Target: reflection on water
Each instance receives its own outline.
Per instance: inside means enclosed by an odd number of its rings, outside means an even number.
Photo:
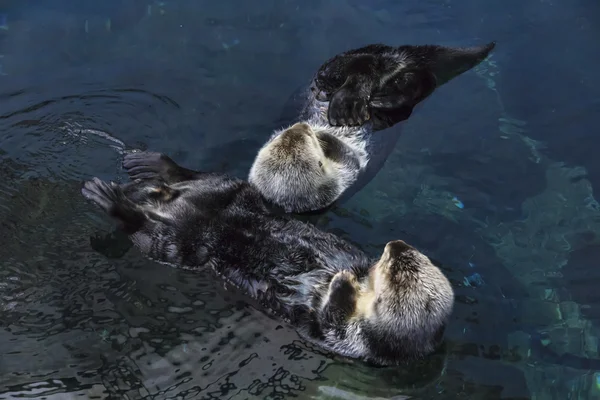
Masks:
[[[584,66],[596,60],[575,45],[597,36],[589,10],[577,2],[434,2],[294,1],[257,3],[239,2],[112,0],[103,2],[64,0],[54,1],[0,1],[0,177],[0,397],[139,399],[269,398],[418,399],[599,399],[598,299],[594,283],[600,237],[600,208],[593,195],[600,171],[588,149],[569,141],[568,152],[560,152],[570,134],[593,149],[591,105],[600,83]],[[350,200],[313,221],[320,226],[342,236],[376,256],[391,238],[408,240],[440,263],[456,289],[456,306],[444,349],[410,368],[376,369],[331,356],[303,342],[292,329],[260,312],[254,304],[209,274],[181,271],[148,261],[119,237],[113,241],[123,246],[98,253],[97,238],[113,232],[113,224],[80,197],[80,182],[93,176],[111,180],[126,179],[119,164],[124,150],[136,148],[167,152],[183,165],[245,176],[256,152],[279,120],[282,105],[324,59],[339,51],[373,42],[404,43],[474,44],[497,39],[499,48],[487,62],[439,90],[412,115],[394,154],[374,181]],[[560,36],[554,31],[558,21],[565,26]],[[530,35],[508,33],[529,28]],[[533,47],[542,56],[530,58]]]

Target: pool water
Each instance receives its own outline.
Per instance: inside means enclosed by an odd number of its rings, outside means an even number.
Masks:
[[[184,0],[157,1],[145,0],[0,1],[0,326],[0,399],[25,398],[50,399],[285,399],[600,399],[600,291],[600,207],[595,190],[600,184],[596,119],[600,116],[600,75],[596,72],[600,53],[600,3],[577,0],[432,1],[294,0],[260,2]],[[476,68],[443,86],[421,105],[403,126],[404,134],[381,173],[356,196],[312,221],[322,228],[340,235],[376,257],[388,240],[403,238],[440,263],[456,290],[456,305],[443,350],[408,368],[374,368],[336,358],[300,340],[294,330],[263,313],[239,293],[206,273],[184,272],[149,261],[117,237],[105,248],[106,235],[114,234],[114,224],[80,195],[81,182],[94,176],[119,182],[127,178],[120,166],[124,149],[145,149],[164,152],[186,167],[226,172],[244,179],[257,151],[272,132],[288,97],[309,79],[319,65],[334,54],[369,43],[475,45],[497,40],[493,55]]]

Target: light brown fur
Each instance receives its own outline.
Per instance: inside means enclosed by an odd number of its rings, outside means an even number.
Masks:
[[[335,273],[321,302],[321,307],[337,329],[345,328],[349,351],[364,352],[366,348],[372,348],[374,358],[380,357],[387,351],[385,346],[393,346],[389,349],[405,348],[407,353],[429,352],[433,351],[453,308],[454,294],[450,283],[439,268],[432,264],[430,259],[400,239],[387,244],[381,257],[372,265],[367,274],[359,278],[354,271],[345,270]],[[383,342],[378,342],[377,336],[387,339]],[[341,351],[341,343],[333,347]]]
[[[299,122],[289,127],[268,143],[259,151],[250,173],[250,181],[270,200],[285,207],[287,212],[299,212],[313,210],[313,206],[305,208],[299,204],[312,204],[316,202],[325,206],[330,201],[325,199],[336,198],[346,187],[348,167],[343,164],[343,160],[336,158],[338,154],[335,150],[328,151],[331,146],[320,138],[321,133],[306,122]]]

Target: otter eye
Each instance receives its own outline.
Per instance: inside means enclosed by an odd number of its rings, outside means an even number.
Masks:
[[[323,165],[323,164],[320,160],[318,163],[319,167],[322,167]]]

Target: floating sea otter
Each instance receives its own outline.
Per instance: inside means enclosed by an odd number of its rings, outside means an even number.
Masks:
[[[454,294],[448,279],[424,254],[400,240],[387,243],[380,259],[372,261],[361,251],[333,234],[323,232],[312,225],[272,211],[269,202],[248,182],[217,173],[197,172],[179,166],[164,154],[149,152],[127,154],[123,165],[133,180],[123,185],[104,182],[96,178],[83,184],[82,194],[118,221],[142,253],[153,259],[188,269],[212,268],[218,274],[260,302],[269,310],[293,324],[306,339],[340,355],[364,360],[377,365],[392,365],[420,357],[434,351],[442,336],[453,307]]]
[[[249,180],[268,199],[288,211],[297,213],[320,210],[329,207],[337,200],[347,199],[367,184],[379,171],[392,151],[399,137],[400,129],[387,132],[379,132],[409,118],[415,106],[425,99],[438,87],[480,63],[495,46],[495,41],[483,46],[468,48],[455,48],[432,45],[394,47],[376,44],[345,52],[334,57],[321,66],[307,89],[292,97],[289,108],[302,109],[295,117],[297,122],[284,129],[276,131],[258,153],[249,173]]]
[[[275,132],[259,152],[250,170],[249,179],[266,199],[280,206],[287,212],[321,211],[337,201],[349,198],[371,181],[381,168],[394,148],[400,133],[400,125],[384,132],[376,132],[392,127],[410,116],[414,107],[438,87],[480,63],[495,48],[495,41],[484,46],[468,48],[455,48],[432,45],[394,47],[375,44],[340,54],[322,64],[308,88],[298,91],[288,102],[280,122],[287,126],[291,118],[298,121],[286,129]],[[120,240],[117,231],[107,235],[97,235],[91,239],[93,247],[101,253],[118,257],[128,250],[129,245]]]

